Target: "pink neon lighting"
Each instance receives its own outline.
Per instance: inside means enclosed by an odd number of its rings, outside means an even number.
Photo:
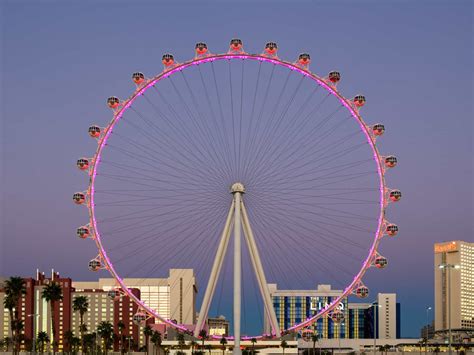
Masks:
[[[312,79],[334,96],[344,105],[359,124],[373,152],[379,178],[380,200],[380,213],[378,221],[378,225],[370,251],[359,272],[354,278],[350,285],[346,287],[340,296],[312,317],[283,331],[282,335],[294,330],[298,330],[313,323],[318,319],[327,315],[338,305],[341,300],[351,294],[355,288],[359,285],[364,274],[372,264],[377,253],[377,248],[383,235],[384,214],[387,203],[386,189],[382,159],[375,145],[375,141],[369,131],[370,127],[365,124],[358,112],[348,100],[340,95],[338,91],[324,80],[311,72],[292,63],[260,55],[240,54],[229,54],[211,55],[204,58],[196,58],[188,62],[177,64],[173,67],[163,72],[139,87],[131,97],[124,101],[122,107],[117,110],[99,142],[93,161],[89,191],[90,191],[89,215],[94,232],[96,244],[99,250],[100,257],[106,267],[126,294],[138,305],[141,310],[145,311],[151,316],[165,323],[186,333],[191,332],[187,328],[162,317],[154,310],[147,306],[131,293],[115,270],[103,247],[96,220],[94,199],[95,195],[95,181],[102,151],[105,146],[114,127],[126,111],[138,97],[142,95],[152,86],[161,80],[191,66],[223,59],[243,59],[263,61],[288,68]],[[242,339],[246,340],[251,338],[262,339],[270,334],[265,334],[258,336],[243,336]],[[221,339],[217,336],[212,337],[216,339]],[[233,340],[232,336],[226,339]]]

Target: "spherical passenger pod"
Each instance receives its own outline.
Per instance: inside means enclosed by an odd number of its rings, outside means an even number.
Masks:
[[[360,108],[361,107],[366,103],[366,99],[365,96],[361,95],[358,95],[354,97],[353,101],[356,106]]]
[[[334,310],[330,316],[333,322],[337,323],[341,323],[344,319],[344,315],[340,310],[336,310],[335,312]]]
[[[302,338],[306,341],[310,341],[313,334],[314,334],[313,330],[309,329],[304,329],[302,333]]]
[[[81,158],[77,160],[77,166],[80,170],[84,170],[88,169],[89,165],[89,160],[85,158]]]
[[[169,54],[164,54],[162,58],[162,62],[166,67],[170,66],[174,64],[174,59],[173,55],[168,53]]]
[[[145,322],[147,318],[146,314],[142,312],[139,312],[133,315],[133,322],[137,325],[141,325]]]
[[[387,259],[384,257],[380,256],[375,259],[374,264],[377,268],[382,269],[386,267],[388,263]]]
[[[110,108],[114,109],[118,107],[120,103],[120,100],[116,97],[112,96],[107,99],[107,104]]]
[[[198,43],[196,43],[195,50],[198,55],[202,55],[206,54],[208,50],[207,45],[206,43],[200,42]]]
[[[119,291],[114,289],[112,290],[107,291],[107,297],[112,300],[116,300],[119,299],[121,295]]]
[[[394,236],[398,234],[399,229],[397,225],[393,224],[390,224],[386,226],[386,231],[387,235],[392,236]]]
[[[100,270],[100,269],[102,265],[101,261],[97,259],[92,259],[94,260],[89,261],[88,268],[92,271],[96,271]]]
[[[392,168],[396,166],[397,164],[397,158],[394,156],[387,156],[385,159],[385,166],[389,168]]]
[[[265,46],[265,52],[270,55],[275,55],[278,49],[278,47],[276,43],[274,42],[267,42]]]
[[[356,289],[356,296],[359,298],[367,298],[369,294],[369,290],[366,286],[362,285]]]
[[[374,135],[379,136],[383,135],[385,131],[385,126],[382,124],[375,124],[372,128]]]
[[[329,71],[328,77],[329,81],[330,81],[334,84],[338,83],[340,81],[341,77],[340,73],[336,71],[331,71],[330,73]]]
[[[132,74],[132,79],[134,82],[134,83],[138,85],[144,82],[145,78],[144,74],[140,72],[136,72]]]
[[[310,59],[310,55],[306,53],[303,53],[299,55],[298,59],[298,63],[304,66],[305,66],[309,65],[311,61]]]
[[[90,232],[89,228],[85,226],[78,227],[76,232],[78,237],[82,239],[86,239],[90,234]]]
[[[390,199],[394,202],[396,202],[400,200],[402,196],[401,191],[397,190],[392,190],[389,195]]]
[[[80,192],[76,192],[73,196],[73,201],[77,204],[79,205],[84,203],[86,197],[84,193]]]
[[[243,45],[243,43],[241,39],[240,39],[235,38],[230,41],[230,49],[233,51],[238,51],[242,49]]]
[[[90,136],[94,138],[98,138],[100,135],[101,131],[100,127],[96,126],[97,125],[93,125],[89,127],[88,132]]]

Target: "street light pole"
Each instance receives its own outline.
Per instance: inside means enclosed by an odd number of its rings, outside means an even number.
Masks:
[[[447,296],[448,302],[448,336],[449,350],[449,354],[452,355],[452,339],[451,318],[451,269],[459,269],[460,265],[443,263],[439,265],[440,270],[441,269],[447,269],[448,297]]]
[[[430,306],[429,305],[426,309],[426,317],[425,340],[425,354],[427,354],[427,346],[429,331],[429,311],[433,308]]]

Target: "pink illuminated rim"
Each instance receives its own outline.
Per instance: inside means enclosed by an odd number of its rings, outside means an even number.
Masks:
[[[113,118],[104,130],[103,137],[99,140],[97,149],[92,162],[89,190],[89,211],[90,223],[94,231],[94,239],[98,248],[101,259],[107,269],[116,280],[118,284],[122,289],[140,308],[151,316],[175,328],[187,333],[192,333],[190,329],[162,317],[154,310],[150,308],[134,295],[127,287],[122,279],[117,273],[102,244],[96,218],[94,201],[95,195],[94,187],[102,152],[116,124],[136,99],[152,86],[161,80],[193,65],[225,59],[245,59],[262,61],[285,67],[298,72],[312,79],[338,99],[358,122],[372,150],[374,159],[377,165],[377,170],[379,178],[380,200],[380,214],[378,220],[378,224],[370,250],[360,270],[351,283],[345,288],[340,296],[311,318],[282,331],[282,335],[309,326],[318,319],[329,314],[343,299],[352,294],[354,289],[360,284],[364,274],[372,265],[377,253],[377,248],[383,235],[384,216],[387,203],[383,163],[370,130],[352,104],[337,91],[335,87],[329,84],[325,80],[293,63],[283,61],[274,57],[269,57],[261,55],[240,54],[228,54],[210,55],[206,57],[196,58],[190,61],[176,65],[171,69],[163,72],[138,87],[136,91],[116,110]],[[258,336],[245,336],[241,339],[261,338],[269,335],[265,334]],[[221,338],[217,336],[212,337],[216,340]],[[228,337],[231,341],[234,337]]]

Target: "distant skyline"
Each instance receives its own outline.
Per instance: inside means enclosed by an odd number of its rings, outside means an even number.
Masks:
[[[350,1],[244,2],[179,2],[174,4],[137,1],[133,5],[123,2],[21,2],[5,1],[1,3],[1,114],[0,276],[33,276],[36,268],[48,273],[51,268],[75,280],[94,280],[109,274],[90,274],[86,263],[97,254],[92,243],[82,243],[75,235],[75,230],[84,220],[71,201],[72,193],[85,188],[85,178],[75,167],[76,159],[93,151],[95,143],[86,135],[89,124],[105,122],[111,117],[104,100],[110,95],[127,96],[133,88],[130,78],[131,72],[140,71],[154,75],[162,70],[161,55],[171,51],[179,61],[192,58],[195,42],[204,41],[217,52],[226,51],[230,38],[240,37],[249,52],[260,52],[267,41],[277,41],[282,58],[290,59],[305,51],[312,55],[311,70],[321,75],[335,69],[342,73],[341,91],[349,97],[362,92],[368,99],[362,115],[369,121],[385,123],[387,131],[380,143],[382,152],[397,155],[400,164],[390,174],[389,185],[402,191],[403,199],[390,213],[390,218],[400,226],[400,234],[383,250],[390,263],[383,275],[371,278],[371,294],[395,292],[402,307],[402,337],[417,336],[426,319],[426,306],[433,306],[433,243],[451,240],[474,241],[473,131],[472,86],[472,2],[468,1],[358,1],[356,5]]]

